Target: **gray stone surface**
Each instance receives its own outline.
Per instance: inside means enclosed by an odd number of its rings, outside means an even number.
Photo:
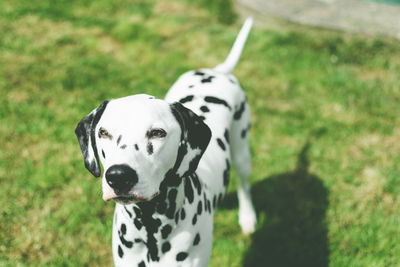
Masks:
[[[285,19],[292,22],[353,32],[365,33],[371,35],[382,35],[391,36],[400,39],[400,6],[375,3],[361,0],[235,0],[235,5],[241,14],[254,15],[257,25],[266,25],[271,22],[271,18],[277,17]]]

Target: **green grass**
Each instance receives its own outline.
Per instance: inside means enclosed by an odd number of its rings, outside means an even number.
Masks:
[[[303,27],[288,27],[285,31],[254,29],[235,73],[247,91],[252,111],[251,145],[254,170],[252,176],[254,199],[259,218],[258,231],[250,237],[243,236],[237,223],[237,205],[233,178],[225,203],[217,213],[211,266],[395,266],[399,264],[400,244],[397,238],[400,234],[399,208],[400,176],[400,47],[397,41],[366,38]],[[102,202],[100,184],[85,170],[74,132],[75,125],[82,117],[104,100],[139,93],[147,93],[162,97],[180,74],[189,69],[214,66],[225,58],[240,26],[238,22],[232,25],[215,15],[217,6],[205,11],[203,0],[192,6],[188,0],[158,1],[64,1],[41,1],[5,0],[0,2],[0,137],[0,266],[109,266],[112,262],[110,245],[113,204]]]

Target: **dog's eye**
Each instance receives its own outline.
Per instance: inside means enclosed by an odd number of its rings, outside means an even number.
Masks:
[[[99,138],[105,138],[112,139],[112,137],[108,132],[108,131],[103,128],[100,128],[98,134]]]
[[[167,133],[163,129],[159,128],[157,129],[152,129],[147,132],[146,135],[149,138],[161,138],[165,137]]]

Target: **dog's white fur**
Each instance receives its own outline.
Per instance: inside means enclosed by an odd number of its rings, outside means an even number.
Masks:
[[[247,138],[250,116],[245,94],[235,77],[231,73],[238,61],[252,24],[252,19],[247,19],[226,61],[213,69],[204,69],[197,71],[190,71],[182,75],[169,90],[164,101],[147,95],[137,95],[111,100],[101,111],[97,109],[83,119],[77,129],[77,133],[85,159],[86,166],[96,177],[100,175],[99,164],[96,159],[100,158],[104,171],[115,165],[124,164],[135,170],[139,180],[125,195],[131,196],[130,200],[118,201],[118,194],[110,185],[104,172],[102,178],[103,199],[117,199],[113,228],[113,247],[114,261],[117,266],[207,266],[211,252],[213,223],[213,214],[216,204],[226,190],[230,162],[231,160],[238,177],[239,222],[243,232],[247,234],[255,230],[256,216],[251,199],[248,178],[251,170],[250,155]],[[173,201],[173,218],[155,211],[148,216],[144,215],[148,206],[139,203],[151,202],[161,191],[163,181],[179,155],[178,148],[188,140],[182,138],[186,133],[176,114],[170,111],[172,102],[180,102],[195,114],[190,113],[197,126],[200,115],[213,134],[205,151],[199,147],[188,145],[185,155],[176,170],[176,175],[192,181],[182,181],[165,195],[170,208]],[[166,133],[166,137],[149,139],[146,134],[150,129],[163,129]],[[199,157],[203,154],[193,175],[188,172],[194,158]],[[107,129],[107,135],[100,135],[100,129]],[[194,192],[192,199],[189,186]],[[175,193],[170,200],[171,191]],[[87,139],[81,136],[87,134]]]

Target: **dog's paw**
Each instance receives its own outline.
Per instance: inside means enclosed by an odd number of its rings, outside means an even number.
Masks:
[[[239,213],[239,223],[241,227],[243,233],[247,235],[254,233],[256,228],[257,221],[256,214],[253,208],[252,207],[245,210],[241,210]]]

